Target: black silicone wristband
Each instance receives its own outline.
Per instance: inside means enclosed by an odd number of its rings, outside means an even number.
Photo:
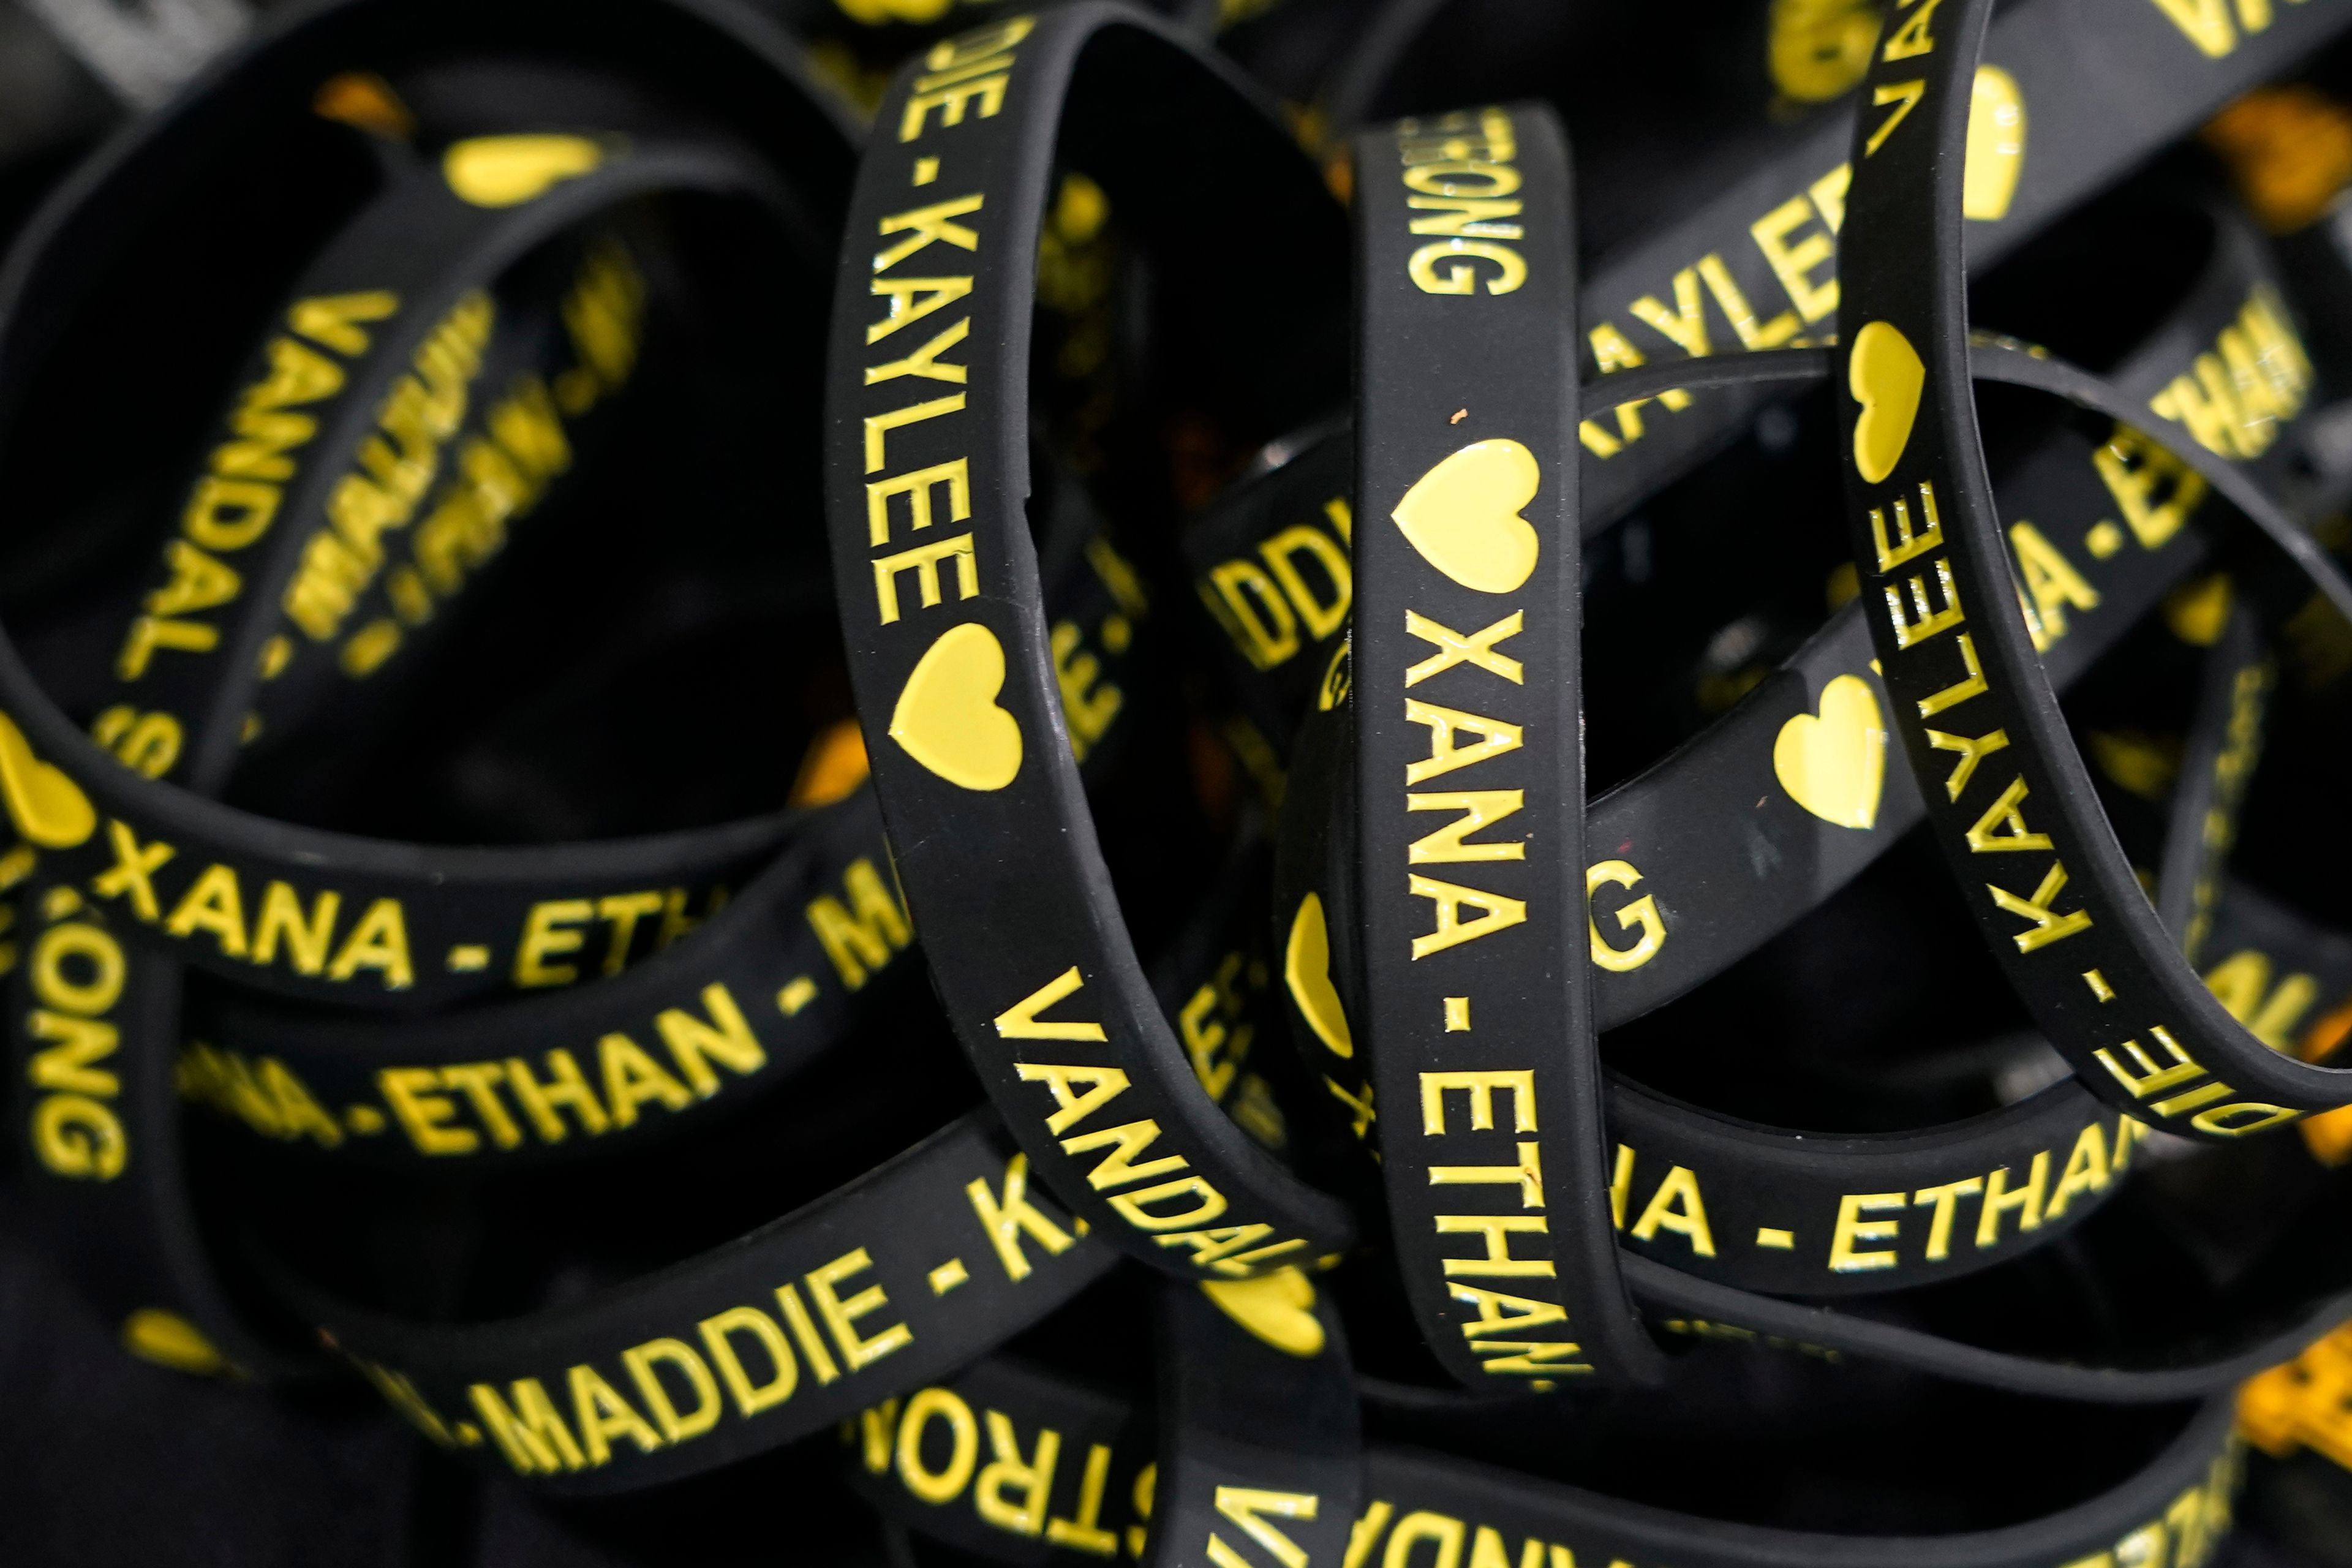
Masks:
[[[295,1370],[297,1363],[247,1330],[206,1254],[206,1239],[184,1190],[173,1088],[173,1049],[179,1037],[180,975],[171,952],[117,940],[123,920],[108,921],[106,907],[56,881],[53,864],[27,889],[26,903],[42,916],[29,951],[37,961],[21,971],[11,1023],[16,1054],[36,1091],[27,1103],[26,1132],[46,1194],[73,1229],[104,1237],[103,1246],[77,1246],[84,1282],[141,1349],[197,1370],[233,1370],[274,1374]],[[719,142],[665,144],[656,134],[614,144],[560,135],[516,146],[506,137],[457,142],[436,169],[395,181],[394,193],[352,221],[330,259],[352,265],[404,240],[404,263],[445,298],[486,284],[520,254],[586,216],[652,192],[743,193],[781,210],[786,205],[746,151]],[[687,1082],[716,1078],[709,1058],[738,1066],[761,1055],[755,1042],[748,1047],[704,986],[680,1000],[698,1005],[708,1022],[672,1016],[664,1037],[683,1028],[686,1051],[672,1053]],[[383,1111],[362,1105],[324,1114],[312,1096],[283,1094],[289,1079],[265,1071],[259,1080],[279,1134],[328,1139],[383,1129]],[[320,340],[307,350],[289,333],[281,358],[351,347],[350,335],[383,320],[380,299],[344,311],[302,309],[299,287],[284,324]],[[347,375],[348,413],[309,454],[325,459],[347,458],[376,416],[382,387]],[[303,47],[318,41],[298,34],[295,45],[274,39],[241,64],[230,89],[274,96],[273,79],[299,72]],[[597,1096],[564,1096],[560,1074],[533,1098],[516,1093],[518,1110],[543,1137],[550,1123],[562,1134],[563,1112],[585,1119]],[[94,175],[96,188],[58,206],[61,225],[154,172],[117,167]],[[241,900],[215,892],[206,924],[227,950],[232,928],[243,944]],[[360,346],[376,351],[379,384],[425,355],[379,337]],[[327,931],[279,930],[276,945],[309,950],[311,971],[327,964]],[[251,679],[234,660],[204,660],[205,680],[234,687]],[[908,941],[902,913],[893,904],[896,925],[885,923],[877,967]],[[280,565],[308,555],[305,538],[289,527],[276,538]],[[453,204],[466,209],[422,237],[413,230],[419,213],[448,215]],[[792,104],[786,92],[763,110],[788,124],[809,106]],[[270,471],[274,458],[267,452],[241,452],[238,470]],[[201,124],[215,100],[200,94],[182,116]],[[471,1133],[425,1126],[445,1151]],[[141,142],[128,155],[163,157],[182,150]],[[487,1032],[476,1019],[454,1026],[457,1036],[479,1041]],[[635,1108],[614,1099],[599,1116],[625,1120]],[[489,1138],[517,1121],[483,1112]],[[880,918],[861,904],[852,921],[862,925]],[[270,924],[266,902],[257,912],[256,934]],[[564,178],[543,184],[551,155]],[[703,25],[684,12],[664,26]],[[640,1069],[650,1064],[633,1042],[625,1042]],[[656,8],[636,15],[639,23],[670,15]],[[345,7],[335,16],[340,24],[367,7]],[[722,33],[731,47],[763,43]],[[138,903],[136,886],[112,889]],[[283,430],[241,431],[254,440]],[[460,204],[453,201],[461,185],[473,193]],[[520,169],[524,183],[500,184]],[[869,814],[867,837],[879,839]],[[811,1026],[828,1024],[825,1009]]]
[[[1172,219],[1221,157],[1248,160],[1265,252],[1302,269],[1338,257],[1339,215],[1305,160],[1232,79],[1156,22],[1117,7],[1080,5],[966,34],[908,66],[883,106],[853,203],[834,309],[828,496],[840,609],[879,796],[939,989],[981,1079],[1046,1184],[1122,1250],[1181,1277],[1236,1277],[1336,1252],[1350,1236],[1346,1211],[1255,1148],[1204,1094],[1147,984],[1120,918],[1068,752],[1026,528],[1029,336],[1039,221],[1056,144],[1142,227],[1168,278],[1206,287],[1214,269],[1184,261],[1198,242]],[[1254,289],[1219,300],[1234,342],[1311,353],[1320,344]],[[1131,122],[1148,100],[1182,110],[1196,129],[1180,146]]]
[[[1575,275],[1567,148],[1548,110],[1489,109],[1364,134],[1356,146],[1360,318],[1357,495],[1363,502],[1350,657],[1363,1005],[1356,1030],[1385,1115],[1379,1138],[1395,1253],[1423,1333],[1447,1369],[1466,1384],[1647,1381],[1659,1363],[1620,1286],[1603,1205],[1600,1089],[1574,870],[1584,862],[1579,594],[1578,503],[1568,428],[1575,408],[1573,355],[1565,333]]]
[[[273,618],[276,586],[261,562],[289,569],[307,553],[294,517],[275,532],[286,485],[331,510],[326,485],[382,422],[386,437],[433,439],[454,419],[487,350],[496,311],[487,289],[521,254],[607,207],[658,190],[760,193],[761,177],[740,153],[723,147],[607,147],[578,137],[517,145],[511,138],[459,142],[438,168],[407,170],[348,225],[275,317],[258,393],[242,398],[196,499],[173,558],[173,582],[145,599],[148,621],[182,617],[223,582],[251,593],[236,616],[248,627]],[[247,1329],[214,1269],[184,1184],[173,1053],[178,1036],[183,979],[173,957],[120,935],[126,922],[44,868],[26,886],[22,901],[40,921],[11,993],[12,1053],[32,1091],[24,1103],[30,1168],[41,1203],[63,1228],[105,1238],[70,1250],[80,1283],[138,1350],[195,1369],[289,1374],[300,1363]],[[215,687],[241,710],[255,676],[217,642],[196,648],[142,700],[167,702],[171,751],[185,761],[222,721]],[[241,485],[236,537],[264,548],[237,573],[205,552]],[[214,897],[206,924],[226,950],[247,943],[238,901]],[[272,1110],[305,1109],[312,1136],[339,1137],[350,1121],[330,1118],[299,1091],[273,1096]],[[268,943],[308,947],[312,970],[326,963],[325,935],[297,923],[276,928]],[[235,752],[220,748],[180,771],[200,790],[216,789]],[[422,483],[435,465],[407,452],[412,471],[368,469],[383,484]],[[544,181],[549,155],[589,161],[566,180]],[[369,267],[381,289],[341,288]],[[307,486],[286,447],[314,462]],[[174,758],[150,751],[142,760],[165,773]],[[265,905],[254,931],[271,931]]]
[[[1959,163],[1969,112],[1961,79],[1974,59],[1988,12],[1980,6],[1889,34],[1864,88],[1881,107],[1858,132],[1858,172],[1849,205],[1854,222],[1835,357],[1851,396],[1839,398],[1851,525],[1874,641],[1885,669],[1895,719],[1916,770],[1932,777],[1939,749],[1999,760],[1948,780],[1942,801],[1928,791],[1928,818],[1990,951],[2039,1023],[2095,1094],[2193,1136],[2233,1138],[2352,1098],[2352,1079],[2279,1056],[2231,1021],[2167,939],[2103,817],[2022,621],[2006,614],[2009,567],[1978,439],[1960,269]],[[2344,612],[2352,591],[2314,544],[2224,465],[2211,481]],[[2010,354],[2014,380],[2055,390],[2076,379],[2063,368]]]
[[[874,1398],[945,1374],[1059,1306],[1113,1266],[1117,1254],[1080,1237],[1068,1214],[1026,1184],[1026,1163],[982,1113],[960,1121],[864,1177],[719,1250],[579,1304],[509,1323],[438,1327],[396,1323],[336,1305],[289,1279],[281,1287],[394,1404],[436,1443],[509,1469],[559,1496],[638,1489],[710,1469],[824,1429]]]
[[[226,1021],[261,1019],[281,1032],[296,1064],[324,1062],[323,1085],[356,1073],[366,1092],[330,1113],[284,1059],[194,1044],[174,1062],[170,1047],[181,1036],[179,969],[169,958],[103,934],[103,917],[67,887],[28,891],[33,907],[74,916],[72,940],[37,942],[11,994],[18,1048],[35,1086],[58,1091],[32,1110],[28,1130],[59,1230],[103,1237],[103,1247],[76,1249],[89,1293],[152,1353],[183,1352],[180,1365],[281,1378],[315,1369],[312,1362],[255,1332],[215,1267],[215,1239],[191,1212],[174,1096],[209,1099],[269,1137],[421,1163],[508,1163],[598,1154],[709,1122],[700,1107],[736,1108],[856,1036],[864,990],[912,939],[886,880],[887,859],[867,797],[862,794],[817,816],[794,848],[758,881],[740,917],[724,917],[699,939],[597,986],[420,1023],[334,1020],[229,1006]],[[801,973],[775,991],[774,1006],[796,1026],[782,1036],[742,1016],[738,989],[760,1008],[780,963],[797,958],[858,967],[821,989]],[[1202,939],[1171,981],[1185,994],[1212,988],[1226,948]],[[840,901],[799,901],[810,874],[856,847]],[[1067,1237],[1024,1219],[1016,1177],[994,1212],[1051,1248]],[[486,1051],[545,1041],[558,1026],[573,1030],[578,1055],[560,1044],[529,1059],[477,1059]],[[384,1067],[382,1056],[420,1047],[457,1053],[457,1061]],[[1213,902],[1204,918],[1230,924],[1229,899]],[[427,1340],[420,1377],[440,1368]],[[654,1049],[625,1031],[594,1026],[628,1023]],[[504,1342],[528,1341],[536,1329],[522,1325]]]
[[[184,959],[268,990],[353,1005],[422,1008],[507,986],[539,905],[565,899],[623,899],[670,888],[698,908],[715,887],[739,881],[778,847],[782,820],[763,819],[708,830],[544,850],[439,849],[363,839],[265,822],[142,778],[77,731],[37,689],[13,648],[0,651],[0,700],[11,721],[5,746],[11,812],[21,835],[50,861],[50,871],[112,900]],[[171,217],[142,198],[248,153],[271,112],[303,115],[316,82],[373,55],[408,53],[426,15],[362,2],[293,19],[211,71],[180,103],[140,125],[58,192],[30,226],[0,285],[10,304],[0,362],[12,422],[39,383],[44,363],[103,279],[90,260],[146,244],[150,226]],[[703,71],[701,90],[741,112],[753,79],[791,84],[760,106],[748,135],[763,159],[807,164],[803,201],[821,210],[840,195],[838,121],[806,88],[771,37],[745,19],[681,3],[569,12],[554,35],[583,53],[614,49],[624,30],[675,45],[667,69]],[[331,929],[321,962],[281,941],[262,963],[250,939],[233,943],[205,920],[234,888],[238,910],[258,912],[273,896]],[[527,5],[484,26],[485,47],[530,37],[539,16]]]
[[[2323,1279],[2291,1303],[2274,1305],[2174,1359],[2152,1365],[2084,1367],[1981,1349],[1908,1329],[1767,1299],[1695,1278],[1648,1259],[1627,1259],[1627,1274],[1637,1297],[1650,1305],[1810,1343],[1850,1351],[1995,1386],[2114,1401],[2163,1400],[2206,1393],[2276,1360],[2341,1316],[2352,1300],[2339,1282]],[[2013,350],[1980,345],[1974,351],[1979,375],[2057,393],[2080,405],[2118,419],[2131,417],[2131,408],[2104,384],[2067,367]],[[2264,538],[2295,538],[2291,525],[2228,463],[2176,433],[2158,437],[2179,462],[2194,469],[2247,516],[2268,520]],[[1829,1240],[1827,1262],[1836,1262],[1841,1239],[1853,1258],[1856,1243],[1891,1239],[1901,1223],[1863,1220],[1870,1195],[1847,1189]],[[1875,1194],[1884,1208],[1930,1206],[1927,1237],[1917,1260],[1933,1266],[1951,1259],[1928,1258],[1945,1206],[1933,1187],[1923,1185],[1906,1206],[1891,1193]],[[2000,1207],[1988,1205],[1992,1178],[1969,1168],[1957,1161],[1947,1180],[1978,1179],[1979,1228],[1999,1242]],[[1754,372],[1730,364],[1701,367],[1685,378],[1696,385]],[[2011,1175],[2002,1197],[2021,1209],[2037,1205]],[[1327,1078],[1338,1097],[1358,1106],[1360,1133],[1368,1100]],[[1930,1268],[1886,1276],[1888,1285],[1936,1274]],[[1889,1226],[1866,1232],[1853,1228],[1856,1221]],[[2066,1164],[2084,1159],[2079,1140]],[[1285,861],[1296,868],[1292,847],[1286,844]],[[1759,1236],[1763,1247],[1777,1250],[1774,1240]]]
[[[852,1031],[866,987],[888,984],[914,934],[890,879],[888,851],[869,793],[804,816],[785,850],[687,941],[595,984],[418,1020],[318,1016],[229,997],[191,1028],[181,1071],[189,1094],[271,1139],[370,1162],[485,1164],[599,1156],[706,1121],[783,1082]],[[616,1060],[651,1047],[660,1093],[641,1100],[610,1088],[626,1074]]]
[[[992,1110],[977,1110],[854,1183],[730,1244],[582,1300],[503,1321],[452,1326],[394,1321],[332,1300],[282,1262],[257,1260],[279,1293],[432,1438],[561,1493],[623,1492],[698,1473],[801,1437],[869,1401],[950,1371],[1041,1320],[1115,1266],[1118,1254],[1087,1237],[1089,1226],[1033,1187],[1027,1156],[1015,1151]],[[1251,928],[1262,901],[1218,892],[1204,900],[1189,929],[1154,974],[1170,1000],[1207,994],[1233,1033],[1255,1026],[1216,998],[1234,965],[1234,920]],[[1243,856],[1228,870],[1243,888],[1257,888],[1255,860]],[[766,1349],[769,1376],[742,1373],[747,1348]],[[1202,1078],[1221,1065],[1205,1026]]]

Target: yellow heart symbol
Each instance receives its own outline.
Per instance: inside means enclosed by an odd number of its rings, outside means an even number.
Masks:
[[[96,813],[83,791],[64,771],[37,760],[24,735],[10,717],[0,712],[0,796],[19,835],[29,843],[44,848],[63,849],[79,845],[89,837],[96,826]]]
[[[1853,434],[1853,452],[1857,467],[1865,482],[1879,483],[1892,473],[1908,443],[1924,382],[1924,366],[1916,352],[1898,329],[1880,320],[1864,324],[1856,335],[1849,361],[1849,388],[1862,408]]]
[[[1491,595],[1517,590],[1533,572],[1539,554],[1539,536],[1518,511],[1538,493],[1540,467],[1526,446],[1507,438],[1478,441],[1460,448],[1432,467],[1412,486],[1391,514],[1407,539],[1429,563],[1461,585]]]
[[[472,138],[449,146],[442,162],[448,188],[469,204],[488,208],[513,206],[536,199],[553,184],[592,172],[604,162],[604,152],[595,142],[575,135],[526,134]]]
[[[1870,685],[1853,675],[1842,675],[1828,682],[1821,694],[1819,717],[1802,712],[1790,719],[1778,733],[1773,754],[1774,770],[1786,793],[1809,813],[1837,826],[1867,830],[1874,826],[1884,779],[1886,734],[1877,700]]]
[[[1007,671],[1003,650],[995,635],[981,623],[967,622],[950,628],[925,652],[907,679],[894,710],[888,733],[909,755],[937,775],[971,791],[995,791],[1011,783],[1020,769],[1024,752],[1022,731],[1015,719],[996,702]]]
[[[1326,1342],[1325,1330],[1314,1311],[1316,1294],[1312,1282],[1296,1267],[1286,1267],[1264,1276],[1247,1280],[1202,1282],[1201,1289],[1213,1303],[1259,1340],[1288,1354],[1304,1359],[1319,1355]]]
[[[1318,1038],[1336,1055],[1343,1058],[1352,1058],[1352,1035],[1344,1009],[1329,974],[1330,952],[1327,922],[1320,897],[1310,890],[1301,901],[1289,931],[1285,957],[1285,980],[1291,997]]]
[[[1990,222],[2003,217],[2008,212],[2021,172],[2026,140],[2027,118],[2021,94],[2012,75],[1996,66],[1979,65],[1973,82],[1963,177],[1963,213],[1969,218]]]

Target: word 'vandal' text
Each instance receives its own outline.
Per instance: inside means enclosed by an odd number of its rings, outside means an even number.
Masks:
[[[317,434],[318,419],[305,409],[341,394],[349,379],[342,362],[364,356],[373,345],[368,326],[395,315],[402,301],[393,292],[380,290],[300,299],[288,310],[287,331],[270,338],[263,351],[268,369],[244,391],[228,420],[229,437],[214,448],[183,510],[179,528],[164,550],[171,580],[146,596],[117,657],[116,674],[126,682],[141,680],[159,650],[207,654],[220,644],[220,626],[206,614],[236,602],[244,590],[243,575],[227,561],[262,541],[277,521],[286,486],[297,477],[299,456]],[[166,713],[172,757],[178,753],[182,721]]]
[[[1273,1226],[1261,1222],[1215,1226],[1230,1205],[1224,1193],[1194,1171],[1184,1154],[1169,1152],[1140,1159],[1163,1134],[1160,1123],[1152,1117],[1079,1130],[1132,1087],[1129,1074],[1120,1068],[1094,1063],[1015,1062],[1019,1079],[1045,1088],[1055,1105],[1044,1122],[1065,1153],[1076,1156],[1101,1152],[1086,1176],[1092,1190],[1106,1194],[1108,1205],[1124,1222],[1149,1235],[1162,1247],[1189,1249],[1191,1265],[1230,1278],[1244,1278],[1278,1258],[1304,1248],[1303,1237],[1277,1238]],[[1084,989],[1080,973],[1074,965],[1010,1007],[993,1020],[997,1034],[1006,1040],[1103,1042],[1108,1037],[1099,1022],[1048,1020],[1040,1016]]]

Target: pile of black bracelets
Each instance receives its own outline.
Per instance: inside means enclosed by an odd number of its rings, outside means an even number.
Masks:
[[[2321,1568],[2352,1562],[2352,0],[0,0],[0,950],[9,1038],[0,1248],[0,1561],[11,1564],[1354,1568]]]

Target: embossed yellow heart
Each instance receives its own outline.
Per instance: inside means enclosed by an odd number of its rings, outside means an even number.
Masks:
[[[9,716],[0,712],[0,797],[20,837],[39,847],[59,849],[76,847],[89,838],[98,818],[89,799],[77,783],[60,769],[37,760],[25,736]]]
[[[1402,532],[1429,563],[1458,584],[1486,594],[1509,594],[1527,581],[1539,558],[1539,539],[1534,528],[1518,513],[1538,490],[1541,470],[1531,451],[1515,439],[1489,439],[1472,443],[1445,457],[1416,480],[1391,513]]]
[[[1772,752],[1775,773],[1790,797],[1812,815],[1840,826],[1867,830],[1874,826],[1884,780],[1886,733],[1873,688],[1858,677],[1843,674],[1828,682],[1821,694],[1819,717],[1802,712],[1790,719],[1780,729]]]
[[[996,701],[1007,672],[1003,651],[995,635],[983,625],[969,621],[948,629],[924,654],[908,678],[894,709],[888,733],[910,756],[939,776],[971,791],[995,791],[1010,784],[1019,772],[1024,750],[1018,721]]]
[[[1303,898],[1290,928],[1285,953],[1285,980],[1291,997],[1322,1044],[1341,1058],[1352,1058],[1352,1032],[1329,973],[1330,952],[1327,921],[1319,895],[1310,891]]]
[[[600,165],[605,154],[597,143],[583,137],[555,134],[530,134],[472,138],[450,145],[443,160],[445,180],[453,192],[471,205],[489,208],[514,206],[536,199],[553,184],[589,173]]]
[[[1202,1282],[1201,1289],[1214,1304],[1259,1340],[1288,1354],[1304,1359],[1319,1355],[1326,1342],[1325,1330],[1314,1312],[1316,1294],[1312,1282],[1296,1267],[1287,1267],[1265,1276],[1246,1280]]]
[[[1866,323],[1856,335],[1849,362],[1849,389],[1862,407],[1853,437],[1855,463],[1864,481],[1875,484],[1888,478],[1901,458],[1913,426],[1924,382],[1924,366],[1916,352],[1899,330],[1882,320]]]
[[[1973,81],[1963,176],[1963,213],[1968,218],[1993,222],[2006,216],[2018,183],[2026,145],[2027,118],[2022,96],[2013,76],[1998,66],[1981,65]]]

